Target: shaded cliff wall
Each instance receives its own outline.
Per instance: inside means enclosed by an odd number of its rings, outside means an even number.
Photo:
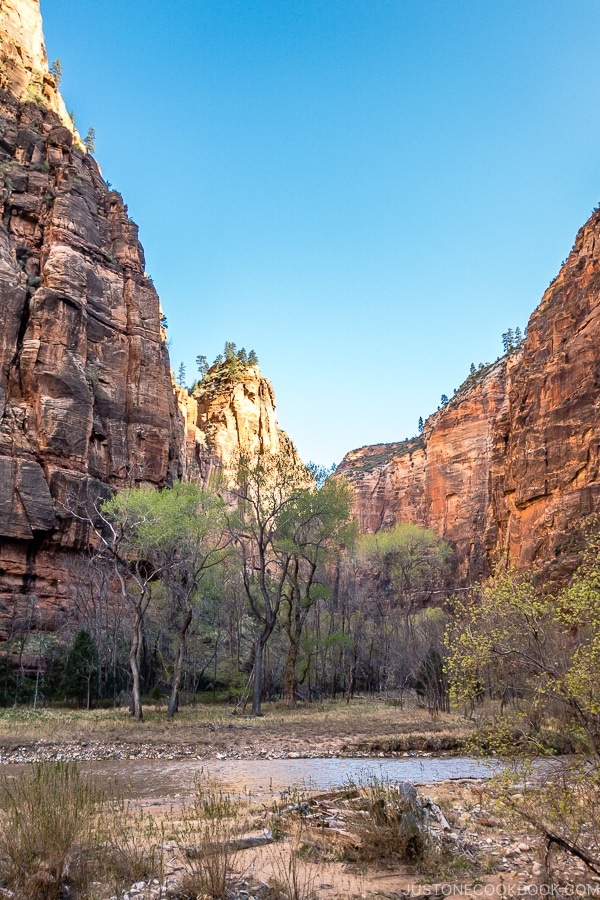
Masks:
[[[67,508],[77,502],[105,495],[108,488],[133,484],[165,485],[179,473],[182,431],[172,387],[168,354],[161,328],[158,296],[145,272],[144,257],[136,229],[119,194],[109,190],[93,158],[80,147],[75,131],[64,125],[63,104],[47,71],[38,3],[30,0],[3,1],[0,8],[0,67],[5,90],[0,91],[0,422],[0,600],[8,601],[20,593],[35,594],[40,602],[62,603],[68,595],[67,556],[86,544],[85,530],[68,516]]]
[[[496,557],[506,559],[522,568],[534,562],[558,558],[567,545],[570,532],[581,517],[600,509],[598,458],[600,414],[600,212],[595,212],[578,234],[572,252],[531,317],[523,346],[470,381],[449,403],[426,421],[422,436],[407,442],[363,448],[348,453],[338,468],[354,487],[356,513],[364,530],[373,531],[409,520],[428,527],[456,545],[461,575],[466,580],[488,572]]]

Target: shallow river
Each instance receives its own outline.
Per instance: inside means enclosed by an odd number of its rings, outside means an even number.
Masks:
[[[315,758],[240,760],[105,760],[80,764],[83,771],[94,771],[108,791],[152,804],[176,801],[193,792],[195,776],[203,772],[219,779],[229,790],[266,798],[290,787],[314,791],[333,789],[351,780],[363,781],[375,775],[394,782],[407,780],[419,783],[454,779],[490,777],[494,764],[467,757],[405,757],[400,758]],[[2,767],[3,774],[17,774],[28,767],[10,764]]]

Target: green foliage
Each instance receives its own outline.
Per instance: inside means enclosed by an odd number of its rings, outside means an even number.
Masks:
[[[600,750],[600,683],[598,676],[600,657],[600,567],[598,542],[594,537],[583,556],[582,562],[570,585],[555,595],[542,593],[530,575],[501,574],[476,591],[466,601],[455,601],[453,621],[446,637],[449,649],[448,670],[451,678],[453,695],[458,702],[474,705],[485,684],[493,695],[512,701],[515,724],[522,741],[539,751],[544,749],[542,727],[554,721],[557,728],[570,730],[586,743],[591,752]],[[515,744],[514,734],[506,748],[507,753],[520,749]]]
[[[596,522],[591,522],[587,530],[587,545],[581,555],[581,562],[569,585],[558,591],[546,591],[532,574],[502,573],[474,592],[468,599],[454,602],[453,616],[447,634],[448,657],[447,668],[455,699],[473,710],[487,692],[493,701],[501,700],[499,708],[480,731],[479,742],[485,750],[514,759],[513,767],[496,780],[492,790],[508,810],[519,815],[537,830],[546,844],[547,875],[556,886],[563,883],[567,856],[579,859],[596,875],[600,874],[600,638],[600,536]],[[521,757],[524,751],[537,755],[574,747],[584,750],[582,757],[564,756],[546,769],[541,783]]]
[[[58,57],[57,59],[53,61],[49,69],[51,75],[53,76],[56,86],[59,87],[62,79],[62,65],[61,61]]]
[[[180,684],[185,657],[188,631],[205,600],[201,588],[207,571],[223,562],[227,552],[228,535],[225,530],[223,502],[216,492],[202,489],[194,483],[176,483],[173,488],[160,491],[149,489],[133,489],[117,494],[103,505],[102,512],[113,528],[123,576],[131,581],[131,604],[137,616],[138,632],[134,634],[138,668],[144,616],[148,610],[152,588],[156,600],[163,599],[166,623],[175,637],[176,646],[172,677],[172,689],[167,711],[169,717],[177,713]],[[136,660],[130,651],[131,670],[135,680]],[[141,711],[140,689],[135,687],[137,703]],[[158,586],[162,587],[162,599],[159,595]]]
[[[319,490],[324,485],[328,478],[334,474],[337,467],[334,462],[330,467],[322,466],[309,460],[306,466],[308,471],[314,480],[317,487]]]
[[[181,362],[179,367],[177,379],[178,383],[181,387],[185,387],[186,370],[185,363]]]
[[[184,557],[184,551],[198,548],[208,542],[211,547],[223,524],[223,502],[215,492],[201,489],[197,484],[178,482],[172,488],[159,491],[148,488],[138,488],[126,490],[114,495],[102,507],[103,514],[124,529],[124,536],[128,553],[154,561],[157,569],[162,571],[163,565],[174,571],[180,558]]]
[[[508,328],[506,332],[502,334],[502,343],[505,354],[508,354],[518,349],[522,344],[525,338],[525,337],[518,326],[515,330]]]
[[[95,153],[95,145],[96,133],[95,128],[90,126],[84,140],[84,145],[88,153]]]
[[[59,689],[59,694],[70,699],[76,699],[80,706],[84,704],[89,710],[92,699],[97,695],[98,653],[89,631],[82,629],[76,635],[66,660]]]
[[[368,564],[375,566],[377,570],[388,582],[392,600],[408,609],[412,608],[427,597],[429,593],[439,587],[450,570],[453,558],[452,548],[430,530],[411,523],[400,523],[391,530],[362,535],[358,542],[358,552]]]
[[[249,367],[258,365],[258,357],[253,349],[249,353],[242,347],[239,351],[235,343],[229,341],[225,343],[223,354],[218,355],[209,367],[206,356],[198,355],[196,359],[200,380],[194,387],[205,393],[214,394],[228,388],[234,380],[242,375]]]

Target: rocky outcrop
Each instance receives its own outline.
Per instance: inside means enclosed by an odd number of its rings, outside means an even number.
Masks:
[[[233,478],[241,453],[253,460],[261,453],[276,454],[283,452],[297,458],[296,451],[288,436],[278,427],[274,392],[271,383],[262,376],[258,366],[225,361],[212,367],[198,385],[191,392],[176,386],[179,407],[185,426],[185,446],[182,463],[187,478],[206,484],[214,473],[223,471],[229,480]]]
[[[67,511],[85,499],[106,496],[107,490],[130,484],[165,485],[180,473],[181,427],[172,386],[168,353],[160,325],[159,300],[145,269],[143,251],[121,196],[108,188],[94,159],[81,148],[47,68],[38,3],[33,0],[3,0],[0,9],[0,69],[5,90],[0,91],[0,450],[0,600],[34,592],[40,602],[61,600],[68,592],[65,560],[69,551],[86,544],[85,530]]]
[[[454,544],[464,580],[487,573],[497,557],[522,568],[536,562],[559,558],[567,545],[570,532],[581,517],[600,509],[599,448],[600,434],[600,212],[595,212],[578,234],[572,252],[531,317],[523,346],[484,371],[473,376],[450,402],[426,421],[422,436],[405,443],[367,447],[349,453],[337,469],[350,480],[355,492],[357,514],[364,530],[375,531],[405,520],[425,525]]]

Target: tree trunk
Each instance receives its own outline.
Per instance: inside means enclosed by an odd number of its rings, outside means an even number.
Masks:
[[[290,644],[286,660],[284,672],[283,685],[284,700],[289,708],[295,707],[296,697],[296,690],[297,686],[296,669],[299,652],[299,642],[290,636]]]
[[[132,640],[129,656],[130,665],[132,676],[132,714],[137,721],[143,721],[143,714],[141,696],[140,661],[143,636],[142,632],[143,618],[140,610],[136,610],[136,619],[133,631]]]
[[[252,712],[252,716],[258,716],[262,715],[261,710],[262,688],[263,676],[263,666],[264,648],[268,639],[270,632],[263,631],[256,641],[255,646],[254,671],[253,691]]]
[[[178,633],[178,649],[175,663],[172,687],[167,710],[167,718],[172,718],[178,710],[179,706],[179,693],[185,657],[186,635],[189,627],[192,621],[192,609],[188,608],[181,626]]]

